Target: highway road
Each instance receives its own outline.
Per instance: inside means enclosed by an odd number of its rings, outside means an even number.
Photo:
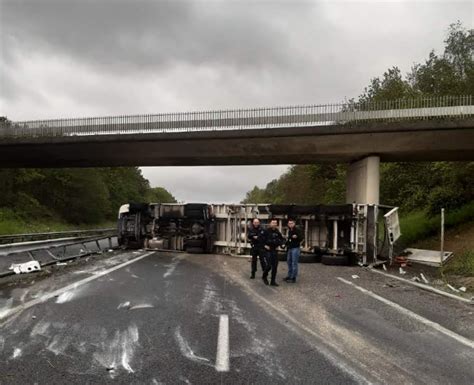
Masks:
[[[386,384],[472,384],[474,377],[474,306],[431,293],[358,267],[325,266],[320,264],[301,264],[301,277],[295,285],[281,282],[280,287],[265,286],[260,279],[249,280],[250,265],[247,259],[224,256],[142,251],[117,251],[48,270],[40,274],[9,279],[0,284],[0,384],[342,384],[363,383]],[[279,277],[285,276],[286,266],[281,262]]]

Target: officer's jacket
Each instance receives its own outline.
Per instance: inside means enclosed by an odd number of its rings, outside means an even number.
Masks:
[[[252,247],[263,247],[264,244],[265,232],[260,226],[255,228],[252,223],[252,225],[248,228],[247,238],[250,243],[251,243]],[[254,236],[257,236],[257,239],[254,239]]]
[[[265,232],[265,238],[264,245],[270,247],[270,249],[274,250],[278,247],[280,246],[284,246],[285,242],[284,238],[278,229],[274,229],[268,228]]]
[[[288,239],[286,244],[288,248],[298,248],[303,240],[302,234],[300,230],[295,226],[293,229],[289,229],[288,232]],[[293,238],[294,235],[296,235],[296,238]]]

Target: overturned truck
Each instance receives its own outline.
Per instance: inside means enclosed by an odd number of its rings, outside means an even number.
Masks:
[[[253,218],[259,218],[265,228],[270,218],[277,219],[283,236],[287,233],[286,223],[289,218],[295,219],[304,236],[302,247],[302,261],[320,261],[327,264],[342,265],[356,263],[363,265],[373,265],[391,260],[393,247],[400,235],[397,208],[381,205],[355,204],[306,206],[302,205],[246,204],[209,204],[199,203],[177,204],[136,204],[130,203],[122,206],[119,211],[118,226],[118,240],[120,245],[131,248],[145,248],[202,253],[248,254],[250,247],[247,237],[248,226]],[[285,254],[281,251],[282,260]]]

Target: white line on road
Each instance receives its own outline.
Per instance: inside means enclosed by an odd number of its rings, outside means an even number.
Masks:
[[[337,277],[338,280],[351,286],[375,299],[376,299],[394,308],[404,314],[426,325],[430,326],[434,329],[446,335],[471,348],[474,348],[474,341],[460,335],[444,327],[439,324],[429,320],[401,306],[396,303],[389,300],[376,294],[371,291],[357,285],[352,282],[340,277]]]
[[[101,271],[94,275],[78,281],[59,289],[55,290],[40,297],[31,301],[22,304],[0,314],[0,320],[8,317],[13,314],[23,310],[25,310],[38,304],[46,301],[67,291],[76,289],[76,288],[101,277],[114,271],[120,269],[124,267],[140,260],[154,253],[155,252],[149,252],[138,257],[118,265],[106,270]]]
[[[218,340],[216,358],[216,362],[215,367],[217,371],[221,372],[225,372],[229,371],[229,320],[228,315],[220,315],[219,325]]]

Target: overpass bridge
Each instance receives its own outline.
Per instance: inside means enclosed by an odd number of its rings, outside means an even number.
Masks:
[[[352,102],[337,104],[159,114],[13,122],[3,121],[0,127],[0,167],[88,167],[111,166],[184,166],[274,164],[304,164],[318,162],[349,162],[347,202],[378,203],[379,162],[402,161],[461,161],[474,160],[474,105],[472,96],[461,96],[360,103]]]

